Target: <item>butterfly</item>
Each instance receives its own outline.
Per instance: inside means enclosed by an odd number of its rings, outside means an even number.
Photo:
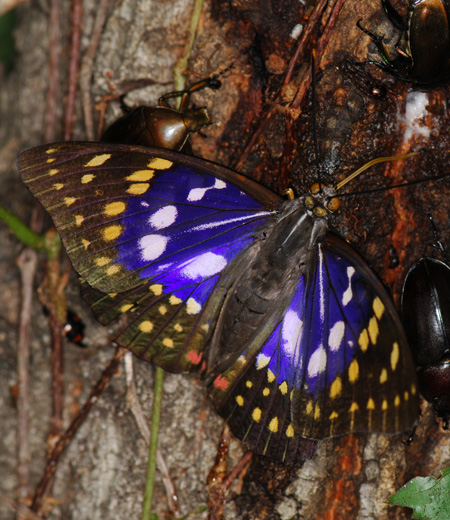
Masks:
[[[150,361],[171,372],[201,372],[217,412],[226,419],[235,435],[245,441],[253,451],[276,460],[293,464],[313,455],[319,439],[359,431],[399,432],[408,428],[418,416],[418,396],[414,365],[395,306],[375,274],[351,246],[328,229],[328,216],[336,207],[334,188],[317,186],[296,200],[286,200],[246,177],[218,165],[172,151],[146,147],[99,143],[69,142],[43,145],[20,153],[17,165],[28,188],[51,215],[82,284],[82,293],[98,320],[105,325],[126,314],[128,318],[115,340],[142,359]]]

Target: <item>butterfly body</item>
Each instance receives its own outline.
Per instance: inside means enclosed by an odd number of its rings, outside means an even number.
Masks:
[[[118,333],[117,342],[133,351],[138,357],[155,363],[172,372],[202,372],[216,409],[229,423],[233,432],[255,451],[290,464],[312,456],[318,439],[358,431],[399,432],[409,427],[417,416],[418,406],[414,367],[394,305],[371,269],[348,244],[327,229],[333,188],[313,190],[296,200],[287,201],[253,181],[215,164],[173,152],[143,147],[88,143],[55,143],[22,152],[18,164],[27,185],[52,216],[74,266],[82,280],[82,294],[101,323],[107,324],[126,314],[127,323]]]

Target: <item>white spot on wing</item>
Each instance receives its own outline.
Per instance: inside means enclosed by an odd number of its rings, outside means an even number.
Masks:
[[[178,209],[174,206],[165,206],[157,211],[148,218],[148,223],[156,229],[163,229],[168,227],[174,223],[176,219],[178,214]]]
[[[328,344],[332,352],[333,351],[337,351],[341,346],[345,331],[345,323],[342,321],[337,321],[333,326],[330,331]]]
[[[193,258],[182,270],[181,273],[186,277],[193,280],[200,278],[202,279],[216,274],[222,271],[227,266],[227,260],[222,256],[211,252],[207,252]]]
[[[308,376],[311,378],[315,377],[325,371],[327,362],[327,355],[325,350],[321,344],[311,356],[307,368],[308,372]]]
[[[297,367],[300,351],[299,347],[302,336],[303,323],[296,312],[292,310],[288,310],[283,320],[282,329],[282,348],[284,352],[293,364]]]
[[[188,195],[187,200],[191,202],[197,201],[202,199],[207,191],[213,189],[222,189],[226,188],[226,183],[223,181],[219,179],[215,179],[215,181],[214,185],[206,188],[195,188],[191,190],[190,191]]]
[[[164,252],[167,246],[169,238],[162,235],[153,234],[142,237],[139,241],[139,246],[141,250],[141,259],[144,261],[151,261],[156,259],[160,257]]]
[[[349,283],[348,287],[344,293],[343,292],[342,300],[342,304],[345,306],[350,302],[353,297],[353,294],[351,286],[351,279],[355,272],[355,270],[353,267],[349,266],[348,268],[347,266],[347,274]]]
[[[270,358],[262,353],[259,353],[256,359],[256,366],[257,370],[259,370],[265,367],[269,364],[270,360]]]

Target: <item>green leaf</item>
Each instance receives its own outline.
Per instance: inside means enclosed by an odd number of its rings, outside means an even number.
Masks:
[[[450,517],[450,468],[447,468],[441,472],[442,476],[438,479],[434,477],[417,477],[411,480],[389,499],[389,504],[408,507],[413,509],[412,519],[419,520],[448,520]]]

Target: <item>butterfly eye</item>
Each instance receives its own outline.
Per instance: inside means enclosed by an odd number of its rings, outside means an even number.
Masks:
[[[333,212],[338,210],[340,205],[339,199],[338,197],[334,197],[328,202],[327,207],[329,211]]]
[[[325,185],[321,183],[315,183],[310,187],[310,191],[312,194],[316,194],[318,193],[325,188]]]

